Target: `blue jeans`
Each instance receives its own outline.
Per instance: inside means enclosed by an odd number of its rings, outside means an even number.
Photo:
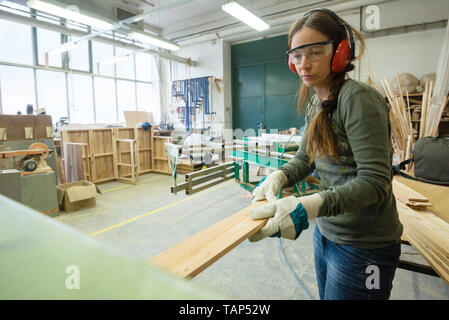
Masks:
[[[329,240],[322,235],[317,224],[313,235],[315,266],[320,300],[387,300],[390,295],[393,280],[401,252],[401,247],[400,242],[391,246],[375,249],[364,249],[358,248],[348,245],[337,244]]]

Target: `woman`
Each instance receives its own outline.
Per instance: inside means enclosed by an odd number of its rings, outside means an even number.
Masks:
[[[314,245],[315,265],[320,299],[388,299],[391,291],[394,274],[399,261],[402,229],[392,191],[392,149],[388,106],[380,94],[367,85],[348,78],[347,73],[355,68],[351,61],[363,55],[364,42],[359,32],[354,31],[332,11],[325,9],[317,9],[309,12],[291,26],[288,37],[288,58],[292,71],[298,73],[302,81],[299,97],[299,107],[303,107],[307,100],[305,133],[295,158],[268,176],[253,192],[253,202],[266,199],[268,203],[250,211],[252,219],[269,218],[265,227],[251,237],[249,241],[257,241],[268,236],[296,239],[302,231],[308,227],[308,219],[316,217],[316,227],[314,233]],[[281,187],[290,187],[310,174],[315,169],[321,178],[320,192],[297,198],[292,196],[277,200]],[[354,58],[354,35],[360,42],[359,56]],[[310,88],[314,89],[315,95],[310,99]]]

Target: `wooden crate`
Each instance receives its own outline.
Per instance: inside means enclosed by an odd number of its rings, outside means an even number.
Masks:
[[[153,143],[154,152],[153,163],[153,171],[155,172],[167,174],[171,174],[171,168],[169,164],[168,159],[165,142],[172,142],[172,138],[164,136],[154,136]]]
[[[152,162],[152,145],[153,129],[146,131],[141,128],[104,128],[100,129],[68,130],[62,130],[62,139],[61,143],[68,142],[87,143],[88,154],[83,157],[83,165],[85,172],[85,176],[91,178],[87,181],[97,183],[116,180],[120,174],[115,170],[116,164],[116,160],[114,155],[115,148],[114,139],[135,139],[137,143],[137,148],[140,160],[136,162],[139,168],[139,174],[147,173],[153,171]],[[121,156],[123,161],[129,162],[130,158],[129,146],[123,144],[120,148]],[[120,176],[130,175],[130,168],[121,167]]]

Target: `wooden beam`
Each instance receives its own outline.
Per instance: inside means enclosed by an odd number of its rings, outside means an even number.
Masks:
[[[262,228],[266,224],[266,219],[260,220],[253,220],[249,215],[249,209],[263,205],[267,201],[260,201],[243,209],[231,216],[196,234],[171,248],[170,248],[147,261],[182,277],[194,277],[204,270],[239,244]]]

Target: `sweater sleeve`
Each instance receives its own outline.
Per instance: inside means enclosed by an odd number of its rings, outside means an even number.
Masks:
[[[388,107],[383,99],[375,93],[366,89],[350,93],[341,103],[339,110],[340,116],[350,144],[356,165],[356,176],[341,185],[333,186],[320,193],[324,201],[317,216],[333,216],[344,213],[356,211],[362,207],[384,200],[391,184],[391,160],[392,155]]]

